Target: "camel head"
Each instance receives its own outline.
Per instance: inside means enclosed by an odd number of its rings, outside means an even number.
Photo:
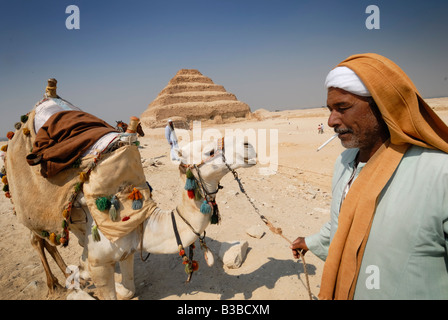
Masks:
[[[181,174],[185,174],[186,182],[185,188],[189,193],[190,199],[193,199],[198,189],[207,202],[214,203],[215,197],[220,187],[219,183],[222,178],[228,173],[239,168],[247,168],[255,165],[257,156],[254,148],[252,144],[238,137],[229,136],[212,141],[195,141],[191,142],[179,150],[180,163],[179,167]]]
[[[252,144],[238,137],[229,136],[211,141],[201,141],[197,140],[189,143],[178,151],[180,157],[181,167],[199,168],[202,179],[209,181],[209,180],[217,182],[226,174],[232,170],[254,166],[256,163],[257,154]]]

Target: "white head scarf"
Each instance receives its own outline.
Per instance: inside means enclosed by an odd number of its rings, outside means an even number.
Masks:
[[[327,89],[331,87],[342,89],[351,93],[361,96],[366,97],[370,97],[371,95],[369,91],[361,80],[356,73],[347,67],[341,66],[334,69],[330,71],[326,78],[325,85]]]

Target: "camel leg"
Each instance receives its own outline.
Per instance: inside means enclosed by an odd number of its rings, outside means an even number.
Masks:
[[[134,270],[134,254],[131,254],[125,259],[119,262],[120,268],[122,275],[122,279],[121,283],[116,283],[116,287],[117,295],[118,299],[123,300],[128,300],[133,297],[135,293]]]
[[[55,289],[61,288],[61,287],[58,282],[56,277],[52,274],[50,267],[46,258],[44,249],[45,247],[45,240],[32,233],[31,242],[32,245],[39,255],[40,258],[45,271],[47,280],[47,284],[49,291],[50,294],[53,294],[55,291]]]
[[[46,241],[43,241],[45,248],[50,254],[66,278],[71,274],[68,271],[67,266],[64,261],[59,252],[57,249],[57,247],[53,246]]]
[[[91,277],[88,270],[88,262],[87,258],[88,256],[88,252],[86,247],[84,247],[83,252],[79,260],[79,264],[80,278],[84,280],[84,281],[88,281],[92,278]]]
[[[111,263],[103,265],[93,265],[89,263],[90,274],[93,282],[98,290],[99,298],[103,300],[116,300],[117,298],[115,288],[115,278],[114,280],[115,263]]]

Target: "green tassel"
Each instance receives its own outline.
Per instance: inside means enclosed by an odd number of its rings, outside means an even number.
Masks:
[[[194,176],[190,169],[189,168],[186,172],[186,175],[187,179],[194,179]]]
[[[93,239],[95,242],[99,242],[101,240],[98,229],[97,225],[93,225],[92,228],[91,232],[92,234]]]
[[[219,216],[215,213],[213,213],[211,217],[211,224],[218,224],[219,222]]]
[[[118,211],[118,209],[120,206],[119,202],[116,196],[117,195],[113,195],[110,201],[111,203],[111,205],[109,211],[109,215],[111,220],[115,222],[119,220]]]
[[[206,214],[211,213],[212,208],[211,207],[207,202],[207,201],[204,200],[202,204],[201,203],[200,211],[201,213]]]
[[[115,222],[119,220],[118,217],[118,213],[116,208],[114,204],[111,204],[111,206],[109,210],[109,216],[112,221]]]
[[[21,122],[25,123],[28,119],[28,115],[22,115],[20,118]]]
[[[82,184],[83,183],[80,182],[76,183],[76,184],[74,188],[74,191],[77,193],[81,191],[82,187]]]
[[[186,183],[184,189],[187,190],[192,190],[196,189],[197,185],[195,180],[193,179],[186,179]]]
[[[106,211],[107,210],[111,207],[111,203],[109,199],[106,197],[101,197],[96,199],[96,205],[98,209],[98,210],[102,211]]]

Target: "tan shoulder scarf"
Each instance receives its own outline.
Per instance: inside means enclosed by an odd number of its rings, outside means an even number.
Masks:
[[[448,153],[448,128],[445,124],[427,104],[421,97],[411,80],[394,62],[382,56],[368,53],[351,56],[337,66],[345,66],[353,70],[361,79],[372,95],[389,129],[391,135],[390,140],[383,144],[373,157],[369,160],[352,186],[341,208],[338,220],[338,228],[330,245],[329,253],[324,266],[319,299],[353,299],[358,274],[376,208],[376,203],[379,195],[399,164],[404,154],[410,145],[415,145],[428,148],[441,150]]]

